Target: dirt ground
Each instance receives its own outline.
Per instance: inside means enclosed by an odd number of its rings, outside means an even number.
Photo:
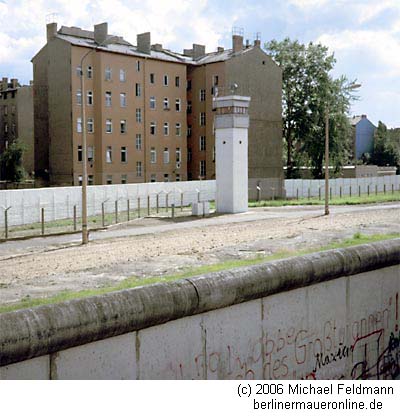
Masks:
[[[40,297],[52,295],[64,290],[77,290],[100,287],[113,284],[129,276],[151,276],[163,274],[171,274],[189,267],[212,264],[230,259],[253,258],[257,255],[266,255],[282,250],[317,248],[322,245],[351,236],[357,231],[365,234],[382,233],[400,233],[400,207],[375,210],[366,209],[351,213],[333,214],[327,217],[315,216],[315,213],[298,216],[282,217],[251,221],[230,223],[228,218],[226,223],[211,226],[195,227],[135,236],[97,240],[84,247],[74,244],[43,249],[18,255],[0,255],[0,304],[15,302],[25,297]]]

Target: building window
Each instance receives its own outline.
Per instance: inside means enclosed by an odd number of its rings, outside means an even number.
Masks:
[[[187,89],[188,91],[192,89],[192,80],[190,79],[188,80],[187,81]]]
[[[136,83],[135,86],[135,93],[136,97],[140,97],[141,95],[141,85],[138,83]]]
[[[91,106],[92,104],[93,106],[93,92],[91,91],[87,91],[87,105]]]
[[[204,89],[200,89],[199,94],[199,98],[201,102],[202,100],[202,102],[206,100],[206,90]]]
[[[150,133],[151,135],[155,135],[156,133],[156,124],[155,122],[151,122],[150,125]]]
[[[93,75],[93,71],[92,66],[87,66],[87,77],[88,79],[92,79]]]
[[[214,75],[212,81],[212,85],[214,86],[218,86],[219,82],[219,78],[218,75]]]
[[[136,62],[136,71],[139,72],[140,72],[141,67],[141,63],[138,59]]]
[[[150,73],[150,84],[154,84],[155,82],[155,75],[154,73]]]
[[[82,146],[78,146],[77,150],[77,154],[78,162],[82,162],[83,158],[83,155]]]
[[[121,147],[121,161],[122,163],[126,163],[127,161],[127,148],[125,147]]]
[[[155,109],[156,107],[156,98],[153,96],[151,96],[150,99],[150,109]]]
[[[169,134],[169,123],[167,122],[165,122],[163,128],[163,130],[164,136],[168,136]]]
[[[181,123],[176,123],[175,128],[175,135],[177,136],[181,136]]]
[[[181,174],[176,174],[176,182],[179,182],[181,180],[180,175]]]
[[[200,175],[201,177],[205,177],[206,175],[206,162],[205,160],[201,160],[200,163]]]
[[[199,143],[199,150],[201,151],[205,151],[206,149],[206,136],[200,136]]]
[[[177,76],[175,78],[175,86],[178,87],[180,86],[180,78],[181,77]]]
[[[169,174],[164,174],[164,182],[169,182]]]
[[[169,110],[169,100],[168,98],[164,98],[163,103],[163,109],[165,110]]]
[[[107,107],[111,107],[112,105],[112,93],[110,91],[106,91],[105,94],[105,106]]]
[[[121,177],[121,184],[126,184],[127,182],[127,176],[126,174],[122,174]]]
[[[163,78],[163,84],[164,86],[168,86],[168,81],[169,83],[168,76],[169,75],[164,75]]]
[[[142,119],[141,108],[137,108],[136,111],[136,122],[141,123],[142,121]]]
[[[77,118],[77,132],[80,133],[82,132],[82,120],[79,116],[79,118]]]
[[[154,147],[152,147],[150,153],[150,163],[155,164],[156,162],[156,151]]]
[[[127,106],[127,102],[126,93],[120,93],[120,105],[121,107],[125,107]]]
[[[127,124],[126,120],[120,120],[120,133],[122,134],[126,134],[127,130]]]
[[[94,119],[92,118],[88,118],[87,121],[87,132],[90,133],[94,133]]]
[[[187,113],[190,114],[192,113],[192,103],[193,102],[189,101],[187,103]]]
[[[94,183],[94,179],[93,175],[88,175],[88,185],[93,185]]]
[[[112,133],[112,120],[110,119],[106,119],[106,133]]]
[[[112,175],[107,175],[106,182],[107,185],[111,185],[112,183]]]
[[[176,162],[179,163],[181,162],[181,152],[180,148],[176,148]]]
[[[191,137],[192,135],[192,127],[193,126],[189,125],[187,127],[187,137]]]
[[[137,177],[141,177],[142,175],[142,163],[141,161],[137,161],[136,164],[136,175]]]
[[[82,69],[81,66],[77,66],[76,69],[76,75],[79,77],[81,77],[82,73]]]
[[[124,69],[120,69],[120,73],[119,74],[120,78],[120,82],[125,82],[126,80],[126,71]]]
[[[107,146],[106,151],[106,163],[112,163],[112,146]]]
[[[93,162],[94,160],[94,146],[88,146],[87,151],[87,156],[88,162]]]
[[[76,101],[77,105],[82,105],[82,94],[81,90],[77,90],[76,95]],[[7,115],[6,109],[5,107],[5,113],[3,114]]]
[[[200,126],[205,126],[206,124],[206,114],[205,112],[201,112],[200,114],[200,118],[199,120]]]
[[[189,148],[188,147],[187,158],[188,163],[190,163],[192,160],[192,150],[193,149]]]
[[[168,164],[169,162],[169,152],[168,148],[164,148],[163,158],[163,162],[164,164]]]
[[[136,150],[141,150],[142,148],[142,138],[141,134],[136,134]]]
[[[176,100],[176,111],[179,112],[181,111],[181,101],[178,97]]]
[[[112,75],[112,69],[110,67],[106,67],[105,70],[105,80],[107,81],[111,81]]]
[[[151,174],[150,178],[150,182],[156,182],[156,174]]]

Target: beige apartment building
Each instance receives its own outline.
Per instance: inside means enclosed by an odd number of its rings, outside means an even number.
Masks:
[[[35,160],[36,174],[47,179],[51,185],[80,185],[82,174],[82,104],[85,104],[86,118],[88,169],[88,184],[176,181],[191,179],[215,179],[215,164],[213,114],[213,96],[227,89],[235,83],[240,86],[240,93],[251,95],[249,150],[249,177],[282,179],[281,70],[260,47],[260,41],[243,47],[243,36],[233,35],[233,48],[206,54],[205,47],[197,44],[180,54],[164,48],[159,44],[151,44],[150,33],[138,34],[136,47],[120,37],[111,37],[107,32],[107,24],[96,25],[93,32],[73,27],[62,27],[58,31],[56,23],[47,25],[47,44],[33,57],[35,96]],[[81,70],[85,82],[85,91],[81,92]],[[84,65],[81,69],[81,59],[86,54]]]
[[[0,156],[4,151],[13,141],[18,140],[22,144],[24,149],[23,156],[23,166],[28,175],[33,173],[34,168],[34,155],[33,146],[34,140],[33,127],[34,123],[33,116],[33,90],[32,85],[22,85],[14,78],[10,80],[4,76],[0,81]]]

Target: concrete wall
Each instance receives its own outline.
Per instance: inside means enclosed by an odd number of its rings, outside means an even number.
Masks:
[[[152,207],[156,207],[156,195],[159,194],[159,205],[163,208],[166,204],[166,193],[169,193],[168,204],[181,205],[181,195],[183,191],[183,204],[187,206],[198,199],[198,191],[200,191],[200,200],[215,200],[215,181],[192,181],[190,182],[162,183],[150,183],[88,186],[88,215],[101,214],[101,204],[105,201],[105,211],[110,213],[114,211],[116,199],[120,211],[125,211],[127,207],[127,200],[130,199],[130,209],[134,210],[138,205],[138,198],[140,198],[140,207],[145,208],[147,204],[147,197],[150,196],[150,203]],[[1,209],[11,206],[8,212],[8,222],[10,226],[40,222],[41,207],[45,209],[45,220],[49,221],[73,217],[73,208],[76,204],[79,217],[81,213],[81,187],[57,187],[51,188],[12,190],[0,190],[0,226],[4,225],[4,213]]]
[[[390,379],[400,376],[399,312],[400,274],[400,239],[339,250],[335,250],[196,277],[166,284],[159,284],[58,304],[0,314],[0,379],[316,379]]]
[[[350,185],[351,187],[353,196],[358,195],[359,187],[361,188],[361,193],[367,193],[369,185],[370,190],[370,194],[375,194],[375,186],[377,186],[378,192],[383,192],[386,184],[386,191],[390,193],[393,185],[395,191],[399,191],[400,187],[400,175],[394,175],[392,176],[365,177],[363,178],[337,178],[329,180],[329,185],[332,190],[332,195],[339,196],[342,188],[342,195],[350,195]],[[309,194],[312,197],[319,197],[319,192],[321,188],[321,197],[324,197],[324,190],[325,180],[298,179],[290,179],[285,180],[286,198],[294,198],[298,195],[300,197],[308,197]]]

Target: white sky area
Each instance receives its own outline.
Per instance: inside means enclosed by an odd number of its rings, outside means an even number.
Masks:
[[[30,60],[45,43],[46,23],[50,19],[49,14],[55,13],[58,25],[75,26],[90,30],[95,23],[108,22],[110,33],[122,36],[129,42],[136,44],[136,33],[151,31],[152,43],[161,43],[165,47],[177,51],[192,47],[192,43],[205,44],[207,52],[215,50],[217,46],[231,47],[231,27],[242,27],[246,37],[253,41],[255,32],[261,32],[262,42],[289,37],[304,43],[319,42],[329,47],[337,59],[333,76],[344,74],[350,79],[362,84],[358,92],[360,99],[352,106],[352,114],[366,114],[375,125],[380,119],[390,127],[400,127],[400,0],[241,0],[179,0],[175,2],[170,0],[115,0],[0,0],[0,76],[14,77],[27,84],[32,77],[32,65]]]

